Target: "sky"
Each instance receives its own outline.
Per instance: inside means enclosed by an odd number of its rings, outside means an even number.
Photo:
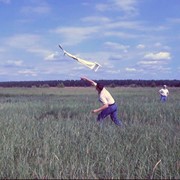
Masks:
[[[154,80],[169,80],[180,79],[180,0],[0,0],[0,81],[34,81],[57,80],[80,80],[80,77],[85,76],[92,79],[117,80],[129,79]],[[68,52],[80,58],[90,61],[99,63],[102,67],[96,72],[86,67],[64,54],[58,46],[60,44]]]

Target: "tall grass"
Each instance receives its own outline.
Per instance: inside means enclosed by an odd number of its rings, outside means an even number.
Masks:
[[[119,106],[119,116],[125,125],[125,128],[120,128],[113,123],[110,118],[106,118],[101,125],[96,120],[96,116],[89,112],[100,105],[97,101],[96,91],[91,88],[20,88],[2,88],[0,91],[0,138],[0,178],[31,178],[84,179],[96,179],[100,178],[113,179],[142,179],[146,178],[165,179],[180,179],[180,95],[179,97],[180,89],[176,88],[170,89],[170,97],[166,103],[159,103],[158,88],[115,88],[109,89],[115,98],[116,102]]]

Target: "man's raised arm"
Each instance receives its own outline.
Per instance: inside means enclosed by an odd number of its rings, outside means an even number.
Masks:
[[[81,79],[90,83],[91,85],[96,86],[97,83],[92,80],[87,78],[88,77],[81,77]]]

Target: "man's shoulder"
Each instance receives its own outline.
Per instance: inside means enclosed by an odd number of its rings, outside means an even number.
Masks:
[[[106,92],[108,92],[106,88],[104,87],[101,92],[100,95],[104,95],[108,93]]]

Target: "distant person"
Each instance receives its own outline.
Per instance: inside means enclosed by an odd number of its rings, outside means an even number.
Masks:
[[[94,81],[89,79],[85,77],[81,77],[81,79],[88,82],[95,87],[98,93],[99,99],[99,100],[102,104],[102,106],[97,109],[92,110],[92,113],[99,113],[97,119],[97,121],[101,121],[100,122],[109,115],[110,115],[112,121],[117,125],[123,127],[122,121],[118,119],[117,114],[117,104],[116,104],[114,99],[104,86],[102,84],[94,82]]]
[[[169,90],[168,90],[166,85],[163,85],[163,88],[159,90],[160,96],[160,101],[163,102],[167,101],[167,98],[169,94]]]

